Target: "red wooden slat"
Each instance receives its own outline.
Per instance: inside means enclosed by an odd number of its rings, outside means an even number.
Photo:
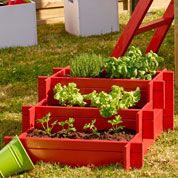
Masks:
[[[139,0],[139,1],[131,17],[122,34],[111,55],[111,57],[115,57],[117,58],[121,56],[123,56],[131,42],[134,37],[135,33],[139,27],[147,12],[149,8],[153,1],[154,0]]]
[[[147,12],[153,1],[154,0],[139,0],[139,1],[131,17],[122,34],[119,39],[119,40],[114,49],[111,55],[111,57],[115,57],[117,58],[121,56],[123,56],[131,42],[135,35],[139,34],[152,29],[157,28],[149,45],[145,53],[149,52],[151,49],[154,53],[158,51],[163,40],[165,36],[171,25],[174,18],[174,0],[171,0],[171,1],[165,13],[162,18],[151,22],[149,22],[140,26]]]
[[[167,19],[168,18],[172,20],[163,26],[157,28],[151,40],[149,45],[148,46],[148,47],[145,52],[146,53],[147,53],[151,50],[156,53],[157,53],[167,33],[174,19],[174,0],[172,0],[169,5],[164,15],[163,14],[163,18]]]
[[[145,33],[143,32],[149,31],[153,29],[157,28],[164,25],[168,23],[172,23],[172,18],[166,18],[168,19],[161,18],[159,19],[157,19],[143,24],[139,27],[135,34],[136,35],[140,34],[141,33]]]
[[[130,147],[130,143],[129,143],[125,146],[124,155],[124,169],[125,167],[126,171],[129,171],[130,167],[130,151],[131,153]]]

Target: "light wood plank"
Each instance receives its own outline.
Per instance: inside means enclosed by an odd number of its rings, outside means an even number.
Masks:
[[[49,21],[50,25],[53,21],[53,23],[59,23],[61,21],[61,17],[64,19],[64,8],[60,7],[54,7],[56,8],[51,8],[37,9],[37,19],[38,23],[36,24],[40,25],[43,24],[47,24]],[[119,2],[120,6],[119,4],[119,13],[123,13],[124,12],[123,7],[123,3],[121,2]],[[60,20],[56,20],[57,18],[60,19]],[[51,19],[54,18],[54,20]],[[62,21],[64,21],[63,19]],[[51,20],[48,20],[49,19]]]
[[[178,26],[175,26],[175,82],[177,88],[178,86]]]
[[[38,9],[51,8],[56,7],[64,7],[64,5],[63,0],[34,0],[36,3],[36,9]]]
[[[54,8],[50,9],[41,9],[37,10],[37,20],[41,20],[45,19],[43,20],[47,19],[52,18],[57,18],[64,17],[64,8]]]
[[[175,0],[175,6],[174,10],[175,22],[174,35],[175,33],[174,37],[175,35],[175,49],[174,47],[175,53],[175,84],[177,88],[178,86],[178,0]]]
[[[64,17],[58,17],[56,18],[52,18],[40,20],[37,20],[37,24],[40,25],[49,24],[53,24],[57,23],[64,22]]]
[[[35,3],[36,1],[36,9],[50,8],[57,7],[64,7],[64,0],[34,0]],[[118,0],[118,1],[120,4],[120,6],[122,2],[123,3],[126,5],[130,0]]]

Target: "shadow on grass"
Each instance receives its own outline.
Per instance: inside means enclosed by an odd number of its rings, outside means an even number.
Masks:
[[[15,120],[11,119],[7,120],[8,119],[4,119],[0,120],[0,150],[4,145],[4,137],[7,136],[11,136],[20,135],[21,131],[21,120]]]

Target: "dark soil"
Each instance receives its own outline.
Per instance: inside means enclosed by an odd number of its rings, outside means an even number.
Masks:
[[[100,131],[99,134],[90,133],[84,132],[73,132],[68,135],[67,136],[68,137],[64,137],[64,135],[66,135],[65,132],[61,131],[54,133],[53,133],[49,135],[47,134],[43,131],[36,129],[29,131],[28,135],[26,136],[30,137],[34,137],[49,138],[61,138],[78,139],[95,140],[101,140],[118,141],[128,141],[132,139],[136,133],[136,132],[137,131],[125,128],[116,133],[106,130]]]

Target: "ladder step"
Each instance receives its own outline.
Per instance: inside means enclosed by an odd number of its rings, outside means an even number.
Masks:
[[[172,23],[172,18],[160,18],[143,24],[141,25],[140,26],[136,32],[135,35],[137,35],[141,33],[143,33],[147,31],[150,31],[151,30],[159,27],[169,23]]]

